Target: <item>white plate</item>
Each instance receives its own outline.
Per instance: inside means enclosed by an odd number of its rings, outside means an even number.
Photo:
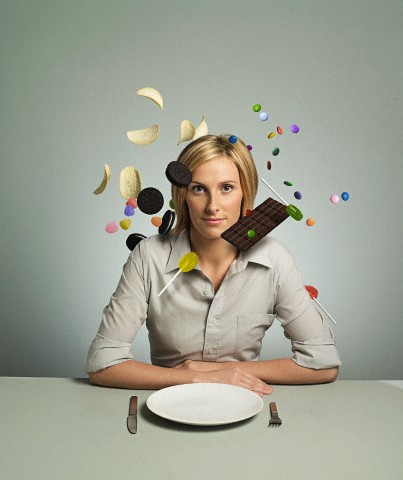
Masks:
[[[263,408],[263,401],[261,397],[249,390],[241,387],[224,384],[212,383],[194,383],[174,386],[162,389],[150,395],[147,400],[147,406],[154,413],[162,417],[176,422],[193,425],[221,425],[240,421],[256,415]]]

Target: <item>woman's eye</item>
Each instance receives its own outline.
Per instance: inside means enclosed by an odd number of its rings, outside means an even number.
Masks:
[[[192,190],[195,193],[201,193],[205,190],[204,189],[202,186],[198,185],[197,185],[193,187]]]
[[[225,185],[222,187],[224,192],[229,192],[233,190],[233,186],[231,185]]]

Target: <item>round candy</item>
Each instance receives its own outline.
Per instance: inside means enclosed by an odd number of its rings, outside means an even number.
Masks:
[[[171,209],[174,209],[174,204],[172,198],[169,202],[169,205]]]
[[[165,172],[167,179],[175,186],[179,188],[183,188],[188,186],[192,180],[192,174],[189,168],[185,165],[177,161],[173,161],[168,164]]]
[[[271,162],[268,160],[266,165],[268,170],[271,170],[272,166]]]
[[[133,251],[136,246],[137,246],[139,242],[145,238],[147,238],[143,235],[138,233],[133,233],[129,235],[126,240],[126,246],[127,246],[129,250]]]
[[[250,217],[251,217],[253,212],[252,211],[251,209],[247,209],[245,212],[245,216]]]
[[[124,210],[124,212],[125,216],[129,217],[134,215],[135,211],[133,207],[134,206],[128,205],[127,205]]]
[[[316,222],[314,218],[308,218],[306,221],[306,225],[311,227],[311,226],[315,225]]]
[[[178,263],[179,269],[183,272],[188,272],[194,269],[198,262],[198,257],[196,253],[194,252],[191,252],[184,254],[180,259]]]
[[[310,285],[305,285],[305,289],[307,290],[309,294],[312,299],[318,297],[318,290],[314,287]]]
[[[164,203],[164,199],[162,193],[154,187],[149,187],[142,190],[139,194],[137,200],[138,208],[144,213],[152,215],[158,213],[162,208]]]
[[[286,207],[286,209],[287,213],[293,218],[297,221],[299,221],[303,218],[303,214],[302,213],[298,208],[291,204]]]
[[[157,232],[162,235],[167,235],[171,230],[175,221],[176,216],[175,212],[171,210],[167,210],[164,214],[162,218],[162,221]]]
[[[162,222],[162,218],[160,217],[154,216],[156,217],[152,217],[151,221],[152,225],[158,228],[161,224]]]
[[[294,191],[294,196],[297,200],[301,200],[302,199],[302,195],[301,192],[297,191],[295,193]]]
[[[288,181],[286,181],[282,182],[287,186],[292,186],[293,185],[292,182]]]
[[[133,207],[135,209],[137,206],[137,201],[134,197],[130,197],[126,202],[126,205],[129,206]]]
[[[255,112],[259,112],[261,109],[261,105],[259,104],[255,104],[253,107],[253,111]]]
[[[276,149],[275,147],[272,151],[272,155],[274,156],[277,156],[279,154],[280,150],[277,146]]]
[[[114,233],[118,231],[118,227],[116,223],[112,221],[107,224],[105,229],[107,233],[111,233],[110,234]]]
[[[343,192],[341,195],[342,200],[345,201],[349,200],[349,193],[347,192]]]
[[[247,145],[247,149],[250,151],[254,148],[250,145]]]
[[[292,133],[297,133],[299,132],[299,128],[298,125],[293,124],[293,125],[290,126],[290,129]]]
[[[261,112],[259,115],[260,120],[265,121],[268,119],[268,114],[265,112]]]
[[[281,127],[279,126],[277,126],[277,131],[279,135],[282,135],[283,133],[283,131]]]
[[[257,235],[256,234],[255,230],[251,229],[252,230],[249,230],[247,234],[249,238],[253,238]]]
[[[334,194],[330,197],[330,201],[334,204],[338,203],[340,199],[339,199],[338,195]]]
[[[129,218],[125,218],[119,222],[120,227],[125,230],[128,230],[130,228],[131,224],[131,219]]]
[[[232,134],[229,138],[229,142],[233,144],[237,142],[237,136],[233,135]]]

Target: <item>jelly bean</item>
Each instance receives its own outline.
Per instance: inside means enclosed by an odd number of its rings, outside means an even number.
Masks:
[[[276,134],[276,132],[272,132],[268,134],[268,138],[270,139],[274,137]]]
[[[318,294],[318,290],[314,287],[310,285],[305,285],[305,288],[308,292],[311,298],[312,299],[317,298]]]
[[[282,182],[287,186],[292,186],[293,185],[292,182],[288,181],[286,181]]]
[[[253,212],[252,211],[251,209],[247,209],[245,212],[245,216],[250,217],[251,217]]]
[[[334,204],[338,203],[339,202],[339,198],[338,195],[334,194],[330,197],[330,201]]]
[[[152,217],[151,221],[152,225],[153,225],[158,228],[161,224],[162,222],[162,218],[160,217]]]
[[[125,218],[119,222],[119,226],[120,225],[122,229],[127,230],[130,228],[131,224],[131,219],[129,218]]]
[[[193,252],[189,252],[182,256],[179,261],[178,264],[179,267],[182,272],[188,272],[194,269],[196,266],[198,262],[198,258],[197,254]]]
[[[247,145],[247,149],[250,151],[254,148],[250,145]]]
[[[127,205],[125,208],[124,212],[125,216],[129,217],[134,215],[135,211],[133,207],[131,205]]]
[[[105,229],[107,233],[111,233],[110,234],[114,233],[118,231],[118,227],[116,223],[112,221],[107,224]]]
[[[349,200],[349,193],[347,192],[343,192],[341,195],[342,200],[345,201]]]
[[[316,222],[315,219],[311,218],[308,218],[306,222],[307,227],[308,226],[312,226],[315,225]]]
[[[283,131],[281,127],[279,126],[277,126],[277,131],[279,135],[282,135],[283,133]]]
[[[256,234],[255,230],[251,229],[252,230],[249,230],[247,234],[249,238],[253,238],[257,235]]]
[[[135,209],[137,206],[137,201],[134,197],[130,197],[126,202],[126,205],[129,206],[129,205]]]
[[[303,214],[302,213],[298,208],[291,204],[286,207],[286,209],[287,213],[293,218],[297,221],[299,221],[303,218]]]
[[[235,144],[236,143],[238,139],[237,136],[233,135],[232,134],[229,138],[229,142],[233,144]]]
[[[174,204],[172,198],[169,202],[169,205],[171,209],[174,209]]]
[[[261,105],[259,104],[255,104],[253,107],[253,111],[255,112],[259,112],[261,109]]]
[[[272,154],[273,156],[277,156],[279,154],[280,150],[277,146],[276,148],[273,149]]]
[[[268,114],[265,112],[261,112],[259,115],[260,120],[263,121],[267,121],[268,117]]]
[[[268,170],[271,170],[272,166],[271,162],[269,161],[268,160],[266,165]]]
[[[297,133],[299,132],[299,128],[298,125],[293,124],[293,125],[290,126],[290,129],[292,133]]]
[[[294,191],[294,196],[297,200],[301,200],[302,199],[302,195],[301,192],[297,191],[295,193]]]

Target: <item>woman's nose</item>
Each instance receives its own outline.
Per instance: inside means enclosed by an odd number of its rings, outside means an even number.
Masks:
[[[219,211],[219,204],[218,199],[216,195],[213,194],[209,196],[209,198],[207,206],[207,211],[210,212],[215,212]]]

